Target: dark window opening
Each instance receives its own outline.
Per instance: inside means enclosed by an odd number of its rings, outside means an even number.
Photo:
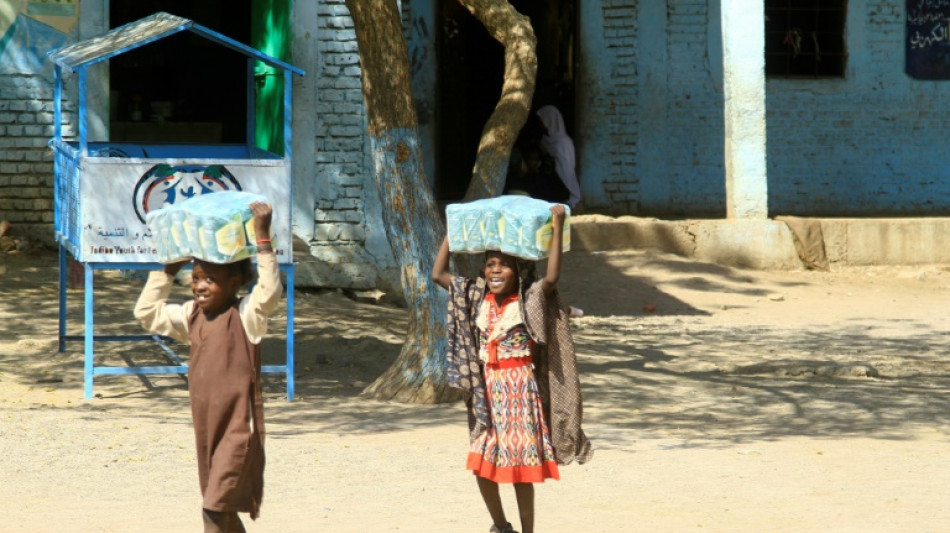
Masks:
[[[110,59],[110,139],[116,141],[151,142],[245,143],[246,139],[247,61],[244,55],[202,37],[186,31],[161,39]],[[111,0],[110,5],[110,27],[114,28],[161,11],[187,18],[237,41],[250,44],[250,0]]]
[[[440,24],[437,45],[439,73],[435,193],[439,201],[457,201],[463,197],[469,184],[483,128],[498,102],[504,75],[504,47],[492,38],[482,24],[455,0],[438,0]],[[537,38],[538,69],[532,111],[548,103],[557,106],[562,113],[568,133],[573,136],[574,114],[574,51],[578,0],[510,0],[511,5],[530,19]]]
[[[766,73],[767,77],[824,78],[843,77],[847,58],[844,35],[846,14],[846,0],[765,0],[765,29]]]

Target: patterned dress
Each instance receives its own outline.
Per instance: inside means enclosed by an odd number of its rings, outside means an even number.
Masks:
[[[557,465],[584,464],[592,457],[593,452],[590,441],[582,429],[583,412],[581,391],[570,327],[556,290],[547,296],[536,279],[532,262],[518,260],[518,299],[521,322],[531,340],[531,359],[536,390],[542,404],[543,417],[536,419],[544,422],[548,429]],[[484,450],[485,446],[476,449],[474,442],[488,442],[493,426],[487,379],[500,383],[508,383],[489,367],[487,372],[483,371],[484,364],[481,360],[481,335],[476,324],[482,302],[489,296],[484,276],[473,279],[455,275],[450,282],[446,331],[447,339],[446,368],[449,385],[462,393],[467,405],[471,450]]]
[[[534,372],[532,353],[534,345],[523,322],[517,293],[498,305],[491,293],[482,301],[476,321],[479,331],[480,343],[479,357],[484,364],[483,374],[491,423],[488,428],[472,441],[466,466],[478,476],[502,483],[542,482],[548,478],[559,479],[557,464]]]

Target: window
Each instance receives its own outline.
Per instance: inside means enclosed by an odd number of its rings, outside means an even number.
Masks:
[[[846,60],[844,35],[846,12],[846,0],[765,0],[765,22],[766,76],[771,77],[812,78],[826,78],[843,77]]]
[[[247,60],[245,56],[190,32],[184,31],[117,56],[110,61],[110,89],[114,97],[109,136],[112,141],[150,142],[245,143],[246,139]],[[111,29],[163,10],[188,19],[241,42],[250,43],[251,0],[110,0],[108,4]]]

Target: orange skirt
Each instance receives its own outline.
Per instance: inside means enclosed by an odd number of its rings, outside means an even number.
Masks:
[[[486,365],[484,369],[487,397],[492,425],[472,443],[469,451],[466,468],[471,470],[478,476],[500,483],[511,483],[542,482],[546,479],[560,479],[549,431],[546,423],[530,356],[519,359],[502,359],[498,365]]]

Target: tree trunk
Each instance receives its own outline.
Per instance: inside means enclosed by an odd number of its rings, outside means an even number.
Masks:
[[[444,361],[446,293],[428,279],[444,229],[422,164],[418,126],[411,90],[408,49],[402,30],[400,15],[395,0],[345,0],[355,25],[362,71],[362,90],[368,116],[368,134],[371,144],[376,181],[383,200],[383,219],[387,236],[402,274],[402,288],[410,313],[407,337],[398,358],[389,369],[365,390],[364,394],[379,399],[419,403],[445,402],[458,398],[458,393],[447,386]],[[484,129],[466,199],[489,198],[497,195],[502,191],[511,149],[530,112],[537,70],[536,41],[529,19],[519,13],[505,0],[458,0],[483,23],[493,37],[505,46],[505,76],[500,100]]]
[[[400,15],[395,0],[345,0],[354,22],[362,70],[362,89],[368,116],[368,131],[377,185],[381,193],[386,234],[401,272],[402,287],[410,315],[407,336],[398,358],[389,369],[365,390],[364,394],[378,399],[420,403],[443,402],[458,398],[457,392],[448,388],[444,366],[446,293],[430,281],[430,271],[444,231],[422,163],[417,119],[411,92],[408,49],[402,31]]]
[[[472,178],[465,196],[465,201],[499,196],[503,189],[511,150],[530,113],[537,75],[536,37],[528,17],[518,12],[505,0],[457,0],[483,24],[493,38],[505,47],[504,79],[500,99],[482,132]]]
[[[458,0],[460,4],[471,12],[482,24],[493,38],[504,46],[504,75],[501,95],[482,132],[472,176],[463,201],[496,197],[503,192],[511,152],[515,142],[530,113],[535,89],[537,72],[536,37],[529,18],[515,10],[506,0]],[[482,265],[481,255],[467,255],[454,258],[456,271],[468,276],[476,276]]]

